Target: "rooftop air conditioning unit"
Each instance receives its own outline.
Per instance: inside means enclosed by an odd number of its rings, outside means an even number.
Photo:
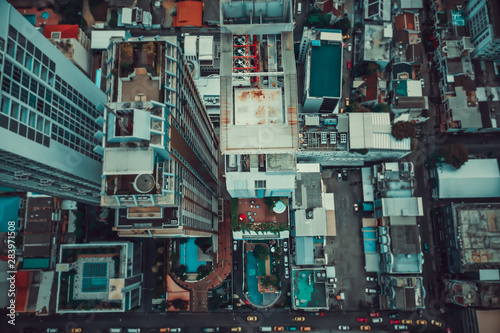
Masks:
[[[177,219],[173,220],[171,220],[170,223],[172,225],[178,225],[179,224]]]

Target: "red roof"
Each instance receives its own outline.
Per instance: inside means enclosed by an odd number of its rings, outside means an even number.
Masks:
[[[405,29],[411,30],[415,30],[415,14],[408,12],[403,13],[405,14],[401,14],[395,17],[395,30],[397,31]]]
[[[328,13],[332,12],[333,8],[333,0],[327,0],[323,5],[322,13]],[[335,13],[333,14],[336,16],[339,14]]]
[[[177,13],[173,20],[173,27],[191,26],[196,27],[201,27],[202,23],[203,3],[196,1],[184,1],[180,2],[177,2]]]
[[[43,29],[43,33],[45,37],[49,39],[52,38],[52,32],[61,32],[61,37],[59,38],[71,38],[78,39],[79,31],[79,26],[77,25],[46,25]]]
[[[27,271],[18,271],[16,275],[16,279],[15,283],[16,287],[16,297],[15,302],[16,300],[15,308],[16,312],[25,312],[26,310],[30,287],[32,276],[31,272]]]
[[[363,100],[364,101],[370,101],[375,100],[377,99],[378,91],[377,86],[378,88],[378,81],[377,72],[376,72],[365,78],[366,91],[366,95]]]

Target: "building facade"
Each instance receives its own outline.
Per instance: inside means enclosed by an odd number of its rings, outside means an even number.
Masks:
[[[118,208],[115,227],[120,236],[150,237],[193,236],[208,236],[217,225],[218,141],[206,110],[198,94],[189,69],[180,48],[176,37],[113,39],[108,49],[107,86],[108,103],[102,124],[104,128],[95,135],[102,139],[102,152],[104,156],[101,206]]]
[[[0,5],[1,20],[0,29],[0,63],[1,94],[0,135],[2,139],[0,145],[0,184],[16,188],[94,204],[99,204],[100,175],[102,166],[100,155],[93,150],[98,141],[94,135],[99,126],[93,121],[103,113],[98,110],[99,105],[105,102],[105,94],[96,87],[80,70],[24,19],[20,13],[5,1],[1,0]]]
[[[487,60],[500,60],[500,2],[493,0],[470,0],[465,7],[465,11],[467,12],[467,23],[472,41],[476,47],[472,55],[474,59]]]

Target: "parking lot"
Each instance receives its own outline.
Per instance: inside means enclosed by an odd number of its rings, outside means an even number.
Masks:
[[[335,196],[335,210],[337,233],[337,237],[329,237],[327,245],[327,252],[333,259],[336,266],[337,282],[337,291],[341,291],[345,293],[345,300],[342,301],[344,310],[357,310],[366,306],[372,306],[378,298],[377,295],[367,295],[364,288],[374,288],[378,289],[376,282],[366,282],[367,275],[364,268],[364,258],[361,231],[361,219],[360,215],[355,215],[354,210],[354,205],[358,200],[362,201],[361,174],[360,169],[352,169],[347,172],[347,180],[339,180],[338,173],[341,169],[323,170],[323,177],[327,192],[333,192]]]

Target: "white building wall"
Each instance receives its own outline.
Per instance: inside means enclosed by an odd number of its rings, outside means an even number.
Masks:
[[[88,75],[90,75],[91,68],[90,59],[90,55],[84,47],[78,43],[75,39],[71,39],[70,42],[73,46],[73,54],[72,61],[79,67]]]

